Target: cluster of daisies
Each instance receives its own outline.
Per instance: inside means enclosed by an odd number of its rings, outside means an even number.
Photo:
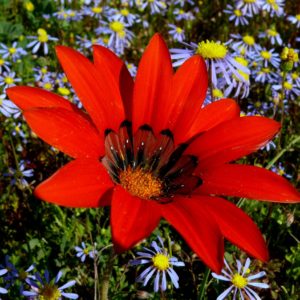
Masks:
[[[37,299],[52,300],[59,300],[63,298],[70,299],[78,299],[78,294],[69,292],[65,290],[70,288],[76,284],[75,280],[68,281],[68,282],[62,285],[58,283],[64,273],[60,270],[55,277],[51,278],[48,270],[45,270],[43,274],[35,271],[35,264],[30,265],[27,269],[17,269],[13,263],[10,260],[9,256],[5,256],[5,265],[0,265],[0,277],[3,286],[0,287],[0,298],[2,294],[9,294],[9,289],[15,285],[19,287],[20,294],[27,299],[33,300]]]

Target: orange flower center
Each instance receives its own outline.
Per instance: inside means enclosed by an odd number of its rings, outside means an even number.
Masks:
[[[143,199],[147,199],[156,198],[160,196],[162,192],[163,185],[162,181],[158,178],[154,177],[151,172],[146,172],[140,168],[134,169],[130,167],[125,170],[121,172],[119,176],[121,185],[131,194],[139,197]]]
[[[115,184],[119,184],[132,195],[144,199],[149,199],[158,201],[162,203],[168,202],[175,194],[188,195],[196,188],[203,183],[201,179],[193,174],[198,162],[197,158],[192,155],[185,155],[184,152],[188,145],[184,144],[177,146],[174,144],[173,135],[169,129],[161,131],[159,135],[155,136],[150,126],[146,124],[142,126],[133,134],[130,121],[123,121],[117,133],[108,128],[105,133],[105,143],[106,155],[100,160],[106,168]]]

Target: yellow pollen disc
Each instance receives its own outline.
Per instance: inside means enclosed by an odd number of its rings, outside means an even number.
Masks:
[[[235,9],[234,12],[234,14],[238,17],[242,16],[242,14],[241,10],[237,9]]]
[[[52,286],[48,284],[46,284],[42,289],[39,294],[39,300],[57,300],[61,299],[61,293],[56,286]]]
[[[276,0],[267,0],[267,3],[270,4],[275,4]]]
[[[300,14],[298,14],[295,16],[298,21],[300,21]]]
[[[179,12],[180,15],[185,13],[186,12],[182,9],[180,9]]]
[[[133,169],[129,167],[124,171],[120,173],[120,183],[123,187],[125,189],[131,194],[135,196],[139,197],[143,199],[148,199],[155,198],[160,196],[162,192],[163,183],[157,178],[153,176],[151,172],[146,172],[139,168],[137,169]]]
[[[124,16],[128,16],[129,15],[129,11],[126,9],[122,9],[120,12],[121,15]]]
[[[176,27],[176,32],[180,34],[181,32],[182,34],[183,29],[179,27]]]
[[[11,77],[5,77],[4,82],[9,85],[14,83],[14,79]]]
[[[291,90],[293,87],[293,85],[289,82],[286,81],[283,83],[283,87],[287,90]]]
[[[257,1],[255,0],[244,0],[244,3],[255,3]]]
[[[164,271],[168,269],[170,265],[169,264],[169,257],[163,254],[159,253],[152,258],[153,264],[154,267],[161,271]]]
[[[103,11],[102,7],[93,7],[92,10],[94,13],[98,14],[102,12]]]
[[[38,34],[38,40],[41,42],[47,42],[48,40],[48,35],[46,31],[47,30],[45,30],[41,28],[40,29],[39,28],[37,32]]]
[[[267,33],[269,36],[273,36],[273,37],[277,36],[278,32],[276,30],[272,29],[269,29],[268,28]]]
[[[278,174],[282,176],[282,175],[286,175],[285,174],[284,170],[280,169],[278,170]]]
[[[61,95],[66,96],[70,95],[70,93],[71,93],[69,89],[63,87],[59,87],[58,90],[58,91]]]
[[[252,36],[248,35],[245,35],[243,38],[244,43],[246,43],[246,44],[251,46],[255,44],[255,40]]]
[[[9,52],[10,54],[14,54],[16,52],[16,48],[12,47],[10,49],[9,47]]]
[[[268,68],[262,68],[262,72],[265,73],[270,73],[270,69]]]
[[[4,62],[4,60],[0,58],[0,66],[4,65],[5,60]]]
[[[247,279],[242,276],[241,275],[236,273],[233,277],[231,281],[234,286],[240,289],[244,288],[247,284],[248,283]]]
[[[45,89],[50,90],[52,89],[52,84],[50,83],[45,83],[44,86]]]
[[[212,41],[210,41],[206,40],[208,41],[203,41],[198,44],[197,50],[196,52],[205,59],[223,59],[227,54],[227,49],[225,45]]]
[[[299,78],[299,75],[298,74],[294,72],[294,73],[291,74],[293,80],[294,79],[295,80]],[[1,61],[0,64],[1,66]]]
[[[221,90],[217,89],[213,89],[213,97],[218,98],[222,98],[224,96]]]
[[[70,17],[74,17],[76,15],[75,12],[76,11],[73,11],[69,12],[69,15]]]
[[[124,30],[124,24],[118,21],[113,21],[115,22],[111,22],[109,26],[110,26],[110,29],[118,33],[123,32]]]
[[[86,247],[83,251],[84,254],[87,255],[89,254],[89,251]]]
[[[248,66],[248,62],[245,58],[238,56],[239,57],[235,57],[235,60],[240,64],[243,66],[247,67]]]
[[[268,51],[261,51],[261,55],[264,59],[269,60],[271,59],[272,55],[273,54]]]
[[[32,2],[28,1],[26,2],[25,2],[24,6],[27,11],[32,12],[33,11],[35,7]]]

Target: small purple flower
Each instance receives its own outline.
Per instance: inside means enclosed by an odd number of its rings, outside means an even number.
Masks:
[[[237,293],[239,292],[240,300],[245,298],[242,293],[242,291],[252,300],[256,300],[260,299],[257,293],[251,287],[260,288],[264,289],[269,288],[269,284],[258,282],[255,280],[265,276],[267,274],[263,271],[249,276],[250,271],[249,267],[250,267],[251,260],[247,257],[244,267],[239,260],[236,260],[237,266],[237,271],[233,271],[230,267],[224,258],[225,268],[221,270],[222,275],[217,274],[212,272],[212,276],[216,279],[230,283],[230,287],[226,289],[223,293],[218,296],[217,300],[222,300],[227,298],[229,294],[233,291],[233,295],[232,299],[234,300],[238,299]]]
[[[50,280],[49,274],[48,270],[45,270],[43,279],[39,272],[35,273],[35,279],[31,279],[30,282],[31,290],[22,292],[23,296],[29,297],[30,300],[32,296],[33,297],[38,297],[38,299],[50,299],[59,300],[63,298],[72,299],[78,299],[78,294],[66,292],[64,290],[73,286],[77,283],[75,280],[70,281],[63,285],[59,287],[57,284],[63,274],[60,270],[55,278],[55,279]]]
[[[164,246],[162,238],[158,236],[160,247],[155,240],[151,244],[152,249],[144,248],[145,252],[136,252],[140,256],[135,259],[129,262],[131,266],[150,264],[138,277],[136,280],[138,282],[142,282],[145,287],[149,281],[153,276],[154,280],[154,291],[156,292],[160,289],[164,291],[167,289],[167,281],[166,276],[168,275],[170,277],[171,281],[175,288],[179,288],[179,277],[172,267],[181,267],[185,265],[184,262],[178,261],[177,257],[170,256]]]
[[[81,262],[84,262],[87,256],[88,256],[93,259],[94,259],[97,252],[95,249],[91,249],[91,247],[87,247],[85,243],[83,241],[81,244],[81,247],[77,246],[75,246],[76,254],[77,257],[81,259]]]

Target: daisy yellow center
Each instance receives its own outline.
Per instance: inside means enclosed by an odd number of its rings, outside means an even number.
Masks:
[[[176,27],[176,32],[180,34],[181,32],[182,34],[183,29],[179,27]]]
[[[34,9],[35,8],[32,2],[28,1],[26,2],[25,2],[24,6],[27,11],[32,12]]]
[[[262,68],[262,72],[265,73],[270,73],[270,69],[268,68]]]
[[[124,189],[125,189],[131,194],[135,196],[139,197],[143,199],[149,199],[159,197],[162,193],[163,184],[158,178],[154,177],[152,173],[144,171],[140,168],[136,169],[128,168],[120,173],[120,182]]]
[[[291,77],[292,75],[292,79],[296,80],[297,78],[298,80],[299,76],[298,74],[294,72],[295,73],[292,73]],[[1,66],[1,62],[0,64]]]
[[[296,17],[297,21],[300,21],[300,14],[298,14],[294,17]]]
[[[247,284],[248,283],[247,279],[242,276],[241,275],[236,273],[237,274],[234,274],[231,281],[234,286],[240,289],[244,288]]]
[[[76,16],[75,15],[75,11],[71,11],[70,13],[69,11],[69,16],[72,17]]]
[[[152,258],[153,264],[154,267],[161,271],[164,271],[168,269],[170,265],[169,262],[169,257],[163,254],[159,253]]]
[[[45,89],[50,90],[52,89],[52,84],[50,83],[45,83],[44,86]]]
[[[12,84],[13,84],[14,80],[12,77],[5,77],[4,82],[9,85]]]
[[[180,15],[184,14],[186,12],[182,9],[180,9],[179,12]]]
[[[24,280],[28,277],[28,273],[22,270],[19,272],[19,278],[20,280]],[[15,127],[16,131],[20,131],[20,130],[17,126],[16,129]]]
[[[48,41],[49,37],[48,39],[48,35],[46,31],[47,30],[45,30],[41,28],[40,29],[39,28],[37,32],[38,34],[38,38],[39,42],[44,42],[44,43]]]
[[[274,37],[278,35],[276,34],[278,34],[276,30],[272,29],[268,29],[267,32],[269,36],[273,36]]]
[[[39,299],[42,300],[57,300],[61,299],[61,293],[57,287],[56,286],[52,286],[48,284],[47,284],[40,290],[39,295]]]
[[[124,24],[118,21],[113,21],[115,22],[111,22],[109,26],[110,26],[110,29],[117,33],[121,33],[124,32]]]
[[[9,49],[9,53],[12,54],[13,54],[17,51],[16,48],[12,47],[10,48]]]
[[[285,175],[285,171],[282,169],[278,169],[278,174],[282,176],[283,175]]]
[[[235,9],[234,12],[234,14],[238,17],[242,16],[242,14],[241,10],[237,9]]]
[[[83,251],[84,254],[87,255],[89,254],[89,251],[86,247]]]
[[[283,85],[286,90],[290,90],[294,87],[293,86],[290,82],[285,81],[283,84]]]
[[[227,49],[225,45],[212,41],[203,41],[198,44],[197,51],[195,51],[205,59],[223,59],[227,54]]]
[[[5,60],[4,62],[4,60],[0,58],[0,66],[4,65]]]
[[[244,0],[244,3],[255,3],[257,1],[255,0]]]
[[[129,15],[129,11],[126,9],[122,9],[120,12],[121,15],[124,16],[128,16]]]
[[[103,7],[94,7],[93,6],[92,11],[97,14],[101,13],[103,9],[101,8]]]
[[[247,35],[243,37],[244,44],[245,42],[246,44],[251,46],[255,44],[255,40],[252,36],[248,35]]]
[[[237,62],[243,66],[247,67],[248,65],[248,61],[242,57],[238,56],[240,57],[235,57],[235,59]],[[249,81],[249,74],[246,73],[240,70],[238,70],[238,73],[243,77],[245,81]],[[234,76],[236,80],[240,81],[240,79],[235,76]]]
[[[264,59],[269,60],[271,59],[272,55],[273,54],[268,51],[261,51],[261,55]]]
[[[221,90],[217,89],[213,89],[213,97],[218,98],[222,98],[223,96],[223,94]]]
[[[70,93],[70,90],[64,87],[60,87],[59,86],[58,91],[61,95],[66,96],[70,95],[71,91]]]

